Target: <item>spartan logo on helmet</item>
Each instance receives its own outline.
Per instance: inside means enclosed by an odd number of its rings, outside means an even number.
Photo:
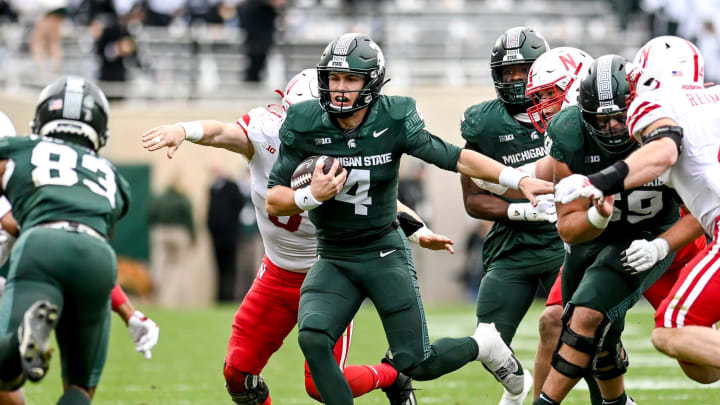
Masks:
[[[348,115],[369,105],[379,98],[382,88],[386,82],[384,78],[385,74],[385,59],[379,46],[366,35],[357,33],[346,33],[328,44],[321,57],[317,67],[320,98],[320,103],[323,109],[332,114]],[[331,72],[344,72],[358,75],[364,77],[364,86],[359,90],[338,92],[343,94],[355,92],[358,96],[353,104],[348,107],[334,105],[330,97],[329,78]]]
[[[625,153],[634,145],[627,131],[626,121],[627,113],[626,98],[630,92],[626,71],[627,61],[619,55],[604,55],[597,59],[591,64],[586,77],[581,81],[578,102],[586,129],[601,148],[610,153]]]
[[[88,147],[96,151],[106,144],[109,133],[107,127],[109,115],[109,104],[103,92],[94,84],[82,78],[70,76],[60,79],[45,87],[40,94],[36,108],[36,112],[31,124],[31,129],[36,135],[55,137]]]
[[[537,32],[529,28],[520,26],[512,28],[504,32],[496,41],[492,49],[490,66],[492,78],[498,99],[506,104],[523,106],[525,108],[532,106],[531,101],[526,95],[526,80],[516,81],[504,81],[503,76],[504,67],[515,65],[527,65],[527,69],[541,55],[550,49],[546,40]]]

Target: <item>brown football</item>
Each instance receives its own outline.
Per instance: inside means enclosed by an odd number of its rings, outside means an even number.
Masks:
[[[312,179],[312,175],[315,169],[317,162],[324,161],[323,172],[325,174],[329,173],[330,169],[334,163],[335,158],[331,156],[321,155],[315,155],[307,158],[297,166],[291,178],[291,187],[296,190],[310,185]],[[336,175],[342,171],[342,165],[339,165]]]

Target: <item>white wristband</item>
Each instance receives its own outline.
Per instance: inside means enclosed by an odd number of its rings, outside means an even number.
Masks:
[[[408,237],[409,242],[419,243],[419,239],[423,236],[432,235],[433,233],[428,227],[424,226],[423,227],[419,229]]]
[[[590,224],[597,229],[605,229],[610,221],[611,216],[605,217],[599,213],[595,206],[592,206],[587,212],[587,218]]]
[[[298,208],[302,209],[304,211],[309,211],[319,206],[323,203],[319,201],[312,195],[311,186],[307,186],[300,189],[295,190],[294,197],[295,202]]]
[[[201,140],[204,134],[204,130],[202,124],[197,121],[192,121],[190,122],[179,122],[176,124],[182,126],[185,132],[185,139],[191,142],[197,142]]]
[[[519,188],[519,184],[522,178],[528,177],[528,174],[523,172],[520,170],[510,167],[505,167],[501,172],[499,176],[499,184],[503,186],[507,187],[511,189],[518,190]]]
[[[669,253],[670,249],[668,242],[663,238],[659,237],[650,242],[657,248],[658,252],[658,261],[664,259],[667,255]]]

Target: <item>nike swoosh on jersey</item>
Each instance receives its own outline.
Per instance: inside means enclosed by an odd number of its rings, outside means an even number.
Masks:
[[[380,251],[380,257],[382,258],[387,256],[392,253],[396,251],[396,249],[394,249],[386,252]]]
[[[373,131],[373,137],[376,138],[380,136],[388,130],[390,128],[386,128],[380,131]]]

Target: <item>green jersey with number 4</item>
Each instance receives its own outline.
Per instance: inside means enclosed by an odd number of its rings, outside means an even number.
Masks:
[[[495,99],[470,107],[464,112],[460,127],[463,138],[467,141],[466,147],[480,152],[507,166],[516,167],[536,161],[546,155],[545,137],[537,132],[532,125],[524,125],[515,120],[508,112],[503,102]],[[483,261],[486,269],[493,260],[503,257],[511,257],[515,259],[536,263],[554,260],[563,249],[554,224],[546,222],[511,221],[496,221],[483,244]],[[527,200],[516,200],[500,197],[509,202],[527,202]]]
[[[4,192],[13,205],[13,214],[22,229],[27,229],[38,224],[54,221],[72,221],[86,224],[107,238],[115,224],[127,211],[130,200],[129,187],[127,183],[116,171],[112,164],[89,149],[71,143],[49,138],[32,135],[27,137],[0,137],[0,159],[8,159],[3,180]]]
[[[416,106],[415,99],[396,96],[381,96],[378,100],[369,107],[365,121],[349,134],[337,128],[317,101],[307,101],[291,106],[280,130],[281,148],[269,178],[268,187],[279,185],[289,186],[291,176],[298,164],[310,155],[327,155],[337,157],[348,172],[347,180],[340,193],[309,213],[310,218],[317,228],[319,240],[349,239],[376,234],[395,220],[397,209],[397,189],[399,165],[402,154],[407,153],[446,170],[455,170],[461,149],[444,141],[424,130],[424,121]]]
[[[611,221],[606,229],[595,241],[614,242],[629,236],[641,233],[654,236],[662,232],[679,219],[679,208],[674,191],[663,185],[662,180],[656,179],[642,186],[616,194]],[[580,110],[576,105],[565,109],[554,116],[548,127],[548,133],[552,140],[550,155],[555,159],[566,164],[573,173],[588,175],[599,171],[628,156],[635,148],[621,154],[613,154],[600,147],[586,130]]]

